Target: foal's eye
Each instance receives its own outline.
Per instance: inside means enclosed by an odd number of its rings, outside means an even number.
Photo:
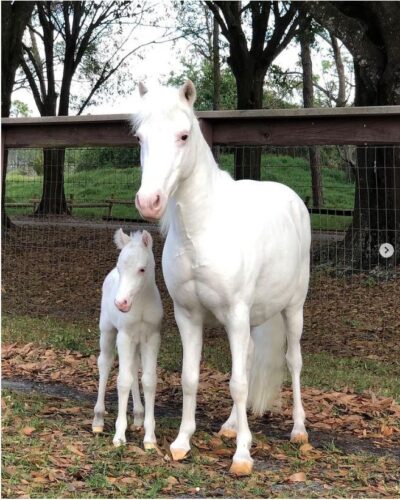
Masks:
[[[182,134],[180,138],[182,141],[186,141],[188,138],[188,134],[184,134],[183,135]]]
[[[145,268],[140,268],[139,271],[140,273],[144,273],[145,272]]]

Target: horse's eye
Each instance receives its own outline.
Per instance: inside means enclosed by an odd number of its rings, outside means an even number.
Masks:
[[[139,271],[140,273],[144,273],[145,272],[145,268],[140,268]]]
[[[188,135],[187,134],[183,134],[181,137],[182,142],[183,141],[186,141],[188,139]]]

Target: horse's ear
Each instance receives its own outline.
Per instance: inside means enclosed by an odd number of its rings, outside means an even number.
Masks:
[[[184,99],[192,106],[194,105],[196,98],[196,90],[195,86],[191,80],[187,80],[182,86],[179,91],[180,96]]]
[[[148,91],[148,90],[144,83],[140,81],[139,84],[139,93],[142,98]]]
[[[151,234],[148,231],[144,230],[143,230],[142,235],[142,241],[145,247],[152,248],[152,244],[153,242]]]
[[[122,227],[115,232],[114,237],[114,242],[118,249],[122,250],[131,240],[130,236],[123,232]]]

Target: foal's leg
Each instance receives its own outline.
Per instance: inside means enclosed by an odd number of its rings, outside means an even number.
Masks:
[[[246,305],[237,305],[231,312],[226,326],[232,355],[232,373],[230,383],[230,389],[232,398],[236,407],[237,419],[237,447],[230,470],[231,474],[244,475],[250,474],[252,470],[253,462],[249,451],[252,439],[251,433],[248,426],[247,415],[247,410],[248,384],[246,370],[246,364],[248,352],[248,347],[250,339],[249,310]]]
[[[158,331],[153,333],[146,338],[142,339],[140,344],[142,361],[142,384],[145,402],[145,409],[144,430],[145,428],[144,445],[144,449],[154,449],[156,445],[154,409],[157,378],[157,358],[160,342],[160,334]]]
[[[133,404],[133,418],[134,416],[133,429],[131,430],[139,430],[143,426],[144,408],[141,401],[139,385],[139,379],[138,374],[140,366],[140,361],[139,350],[136,348],[134,358],[133,356],[132,371],[133,381],[131,390],[132,394]]]
[[[183,404],[182,419],[179,433],[175,441],[170,446],[171,453],[174,460],[180,460],[184,458],[190,449],[190,440],[196,428],[195,418],[196,398],[199,379],[201,351],[202,347],[202,319],[200,314],[195,315],[193,311],[188,311],[180,308],[175,304],[175,317],[181,336],[183,347],[182,381],[183,397]]]
[[[237,434],[237,411],[236,406],[234,403],[229,417],[226,422],[222,425],[220,430],[218,434],[227,438],[231,439],[236,438]],[[249,381],[249,377],[253,356],[254,348],[254,344],[250,336],[250,339],[248,349],[246,369],[247,381]]]
[[[105,399],[106,385],[113,362],[115,354],[115,346],[116,330],[110,326],[106,328],[101,326],[100,343],[100,354],[98,358],[99,380],[98,395],[97,402],[94,409],[94,418],[92,424],[92,431],[95,433],[101,433],[104,427]]]
[[[119,360],[119,372],[117,381],[118,393],[118,417],[116,421],[116,432],[113,441],[114,445],[117,446],[126,443],[126,439],[125,434],[127,426],[127,408],[129,396],[133,381],[132,370],[133,359],[135,355],[136,346],[130,334],[120,329],[117,336],[117,345]]]
[[[303,306],[294,308],[287,308],[282,314],[285,323],[287,336],[287,350],[286,357],[289,370],[292,378],[293,400],[293,417],[294,425],[291,434],[291,441],[301,443],[308,442],[308,435],[305,428],[305,413],[303,407],[301,396],[300,377],[302,366],[302,357],[300,343],[303,327]]]

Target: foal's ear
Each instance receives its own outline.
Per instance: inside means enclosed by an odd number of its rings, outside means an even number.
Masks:
[[[195,102],[196,98],[196,90],[195,86],[191,80],[187,80],[181,87],[179,90],[179,93],[180,97],[187,101],[189,105],[193,106]]]
[[[153,242],[151,234],[148,231],[144,230],[143,230],[142,235],[142,241],[145,247],[152,248],[152,244]]]
[[[131,237],[125,233],[123,232],[122,227],[115,232],[114,237],[114,242],[116,245],[118,249],[122,250],[124,246],[126,246],[131,241]]]
[[[145,85],[141,80],[139,83],[139,93],[142,98],[148,91],[147,87]]]

